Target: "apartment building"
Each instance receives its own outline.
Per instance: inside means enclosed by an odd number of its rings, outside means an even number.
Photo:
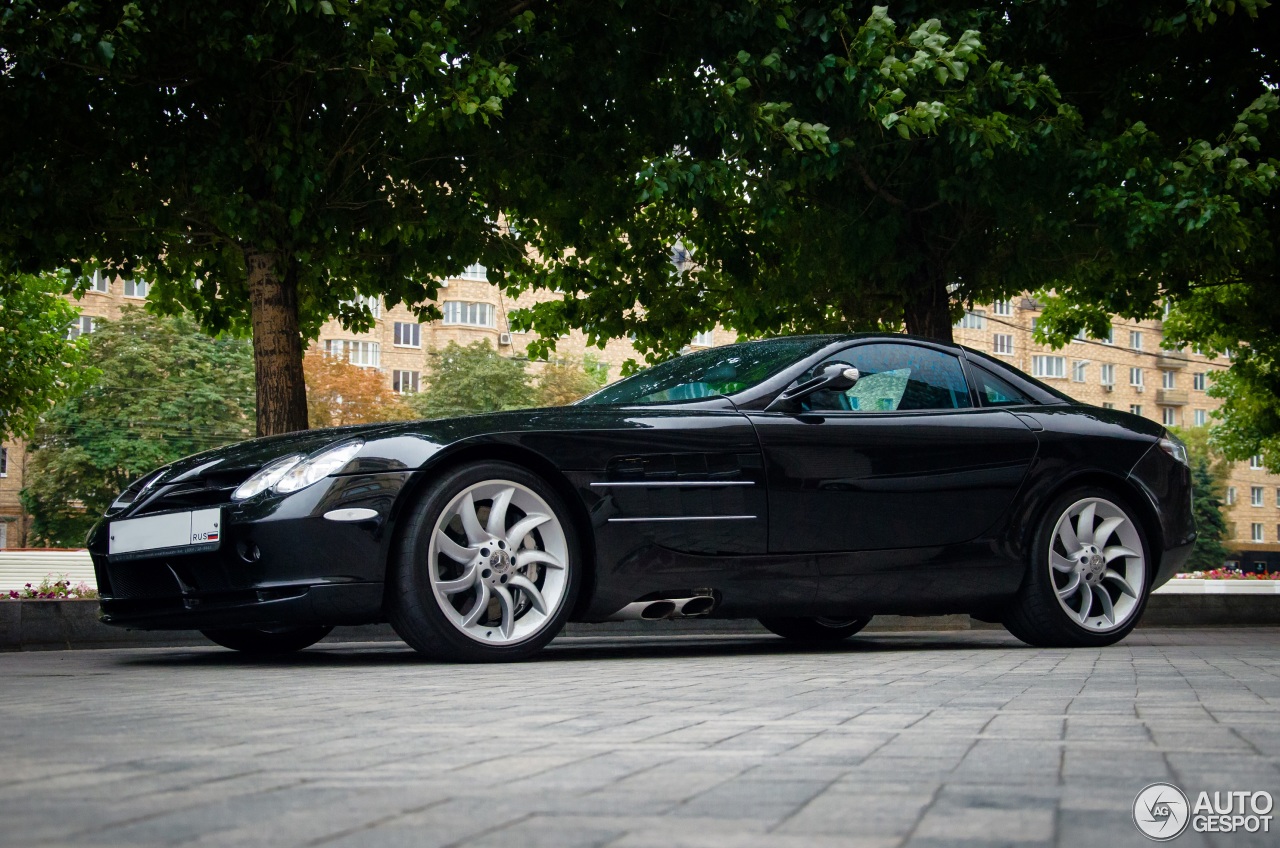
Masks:
[[[1037,344],[1032,336],[1043,306],[1029,295],[971,308],[954,327],[955,341],[1006,361],[1070,396],[1090,404],[1128,411],[1172,427],[1204,426],[1222,402],[1206,394],[1215,374],[1228,369],[1230,362],[1222,357],[1207,357],[1190,350],[1171,351],[1162,349],[1162,322],[1113,319],[1108,337],[1099,340],[1080,336],[1059,350]],[[1266,562],[1272,570],[1280,570],[1280,476],[1267,473],[1258,459],[1233,464],[1229,473],[1223,511],[1229,529],[1228,547],[1235,552],[1234,561],[1249,571]]]

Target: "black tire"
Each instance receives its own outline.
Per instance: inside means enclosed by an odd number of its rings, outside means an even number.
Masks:
[[[767,629],[777,635],[790,640],[813,644],[825,644],[841,641],[861,631],[870,621],[870,617],[840,620],[824,618],[780,618],[771,617],[759,619],[760,623]]]
[[[503,462],[484,462],[459,467],[442,475],[421,495],[407,517],[389,575],[388,616],[392,627],[407,644],[428,657],[446,662],[506,662],[526,659],[541,650],[560,632],[576,603],[583,565],[577,536],[568,506],[549,484],[523,467]],[[563,590],[555,610],[549,610],[540,629],[520,642],[500,645],[483,643],[470,636],[446,614],[436,596],[428,563],[430,543],[438,520],[454,498],[472,486],[490,481],[513,482],[530,490],[545,502],[564,537],[566,551]]]
[[[1016,599],[1001,621],[1009,632],[1027,644],[1037,647],[1104,647],[1117,643],[1132,631],[1144,612],[1156,566],[1146,532],[1138,512],[1119,494],[1096,487],[1082,487],[1065,492],[1051,502],[1040,519],[1033,537],[1027,573]],[[1143,578],[1136,602],[1127,618],[1117,626],[1104,632],[1088,629],[1068,613],[1059,602],[1049,562],[1050,548],[1058,521],[1074,503],[1091,498],[1100,498],[1110,502],[1128,518],[1139,537],[1143,559]]]
[[[333,628],[329,626],[318,625],[273,630],[251,629],[236,629],[202,630],[203,635],[218,645],[248,654],[261,655],[274,655],[298,652],[309,647],[324,638]]]

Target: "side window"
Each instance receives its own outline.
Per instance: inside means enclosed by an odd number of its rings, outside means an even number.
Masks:
[[[802,405],[806,410],[819,411],[882,412],[966,408],[971,406],[969,392],[957,357],[927,348],[908,344],[867,344],[848,348],[830,357],[814,369],[815,373],[827,364],[834,362],[849,363],[860,371],[861,377],[853,387],[844,392],[821,392],[809,397]]]
[[[971,373],[974,378],[981,404],[986,407],[1015,406],[1034,404],[1033,400],[1007,382],[982,368],[971,363]]]

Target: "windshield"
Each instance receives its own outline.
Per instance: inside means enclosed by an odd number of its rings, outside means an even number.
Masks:
[[[689,401],[720,395],[730,395],[757,385],[789,365],[830,343],[833,338],[809,336],[774,339],[719,347],[686,354],[655,366],[604,388],[578,402],[584,405],[668,403]]]

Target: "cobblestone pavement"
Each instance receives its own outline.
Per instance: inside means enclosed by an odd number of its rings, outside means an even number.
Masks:
[[[501,666],[443,666],[423,662],[399,643],[329,644],[283,660],[253,661],[220,649],[175,648],[0,654],[0,845],[13,845],[617,846],[757,846],[1148,845],[1130,820],[1134,795],[1147,784],[1168,779],[1188,792],[1265,789],[1280,797],[1280,629],[1144,630],[1107,650],[1034,650],[997,631],[872,634],[827,651],[799,650],[774,637],[562,638],[536,662]],[[1187,831],[1174,846],[1278,844],[1276,834],[1205,836]]]

